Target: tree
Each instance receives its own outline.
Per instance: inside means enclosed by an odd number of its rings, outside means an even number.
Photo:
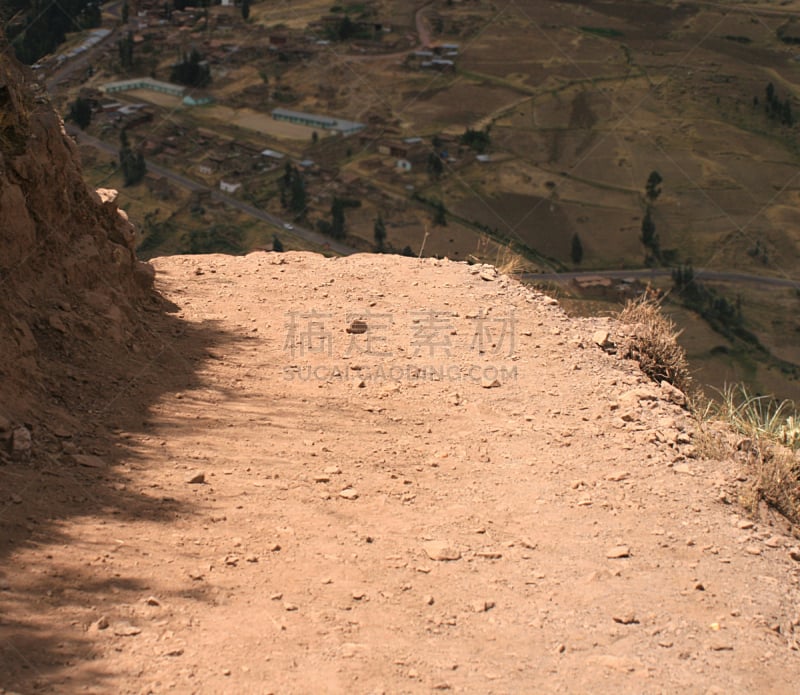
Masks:
[[[277,235],[273,233],[272,248],[273,252],[284,252],[284,247],[281,241]]]
[[[350,19],[349,15],[345,15],[340,21],[336,30],[336,38],[341,41],[345,41],[355,36],[358,31],[358,26]]]
[[[133,65],[133,49],[134,45],[132,32],[128,31],[126,36],[118,41],[118,48],[120,63],[123,70],[130,70]]]
[[[583,256],[583,249],[581,240],[577,232],[572,236],[571,249],[571,258],[574,264],[578,265],[581,263]]]
[[[442,174],[444,169],[441,157],[435,152],[431,152],[428,157],[427,164],[427,171],[431,178],[438,179]]]
[[[479,153],[484,153],[491,143],[489,132],[489,128],[488,127],[482,130],[475,130],[468,128],[461,137],[460,142]]]
[[[121,10],[121,21],[123,25],[127,25],[129,18],[129,6],[127,0],[125,0],[122,5]]]
[[[642,221],[641,230],[641,240],[644,246],[651,249],[653,243],[656,238],[656,230],[655,225],[652,219],[651,210],[649,206]]]
[[[652,203],[657,199],[661,192],[660,185],[663,180],[659,172],[654,170],[650,174],[646,183],[646,196]]]
[[[120,135],[121,147],[119,153],[119,160],[123,175],[125,186],[133,185],[139,182],[146,174],[146,163],[142,152],[135,153],[132,151],[126,130],[122,130]]]
[[[334,197],[331,207],[331,221],[330,234],[336,239],[342,239],[346,236],[345,227],[344,201],[336,197]]]
[[[434,215],[433,222],[434,226],[447,226],[446,209],[442,201],[435,201],[434,204]]]
[[[306,207],[306,191],[304,179],[300,173],[295,169],[293,174],[290,191],[290,196],[289,207],[295,214],[301,216],[305,213]]]
[[[201,88],[206,86],[211,82],[210,67],[203,57],[196,49],[192,49],[188,55],[184,54],[181,62],[174,64],[171,71],[170,80],[177,83],[193,87]]]
[[[374,222],[374,239],[378,251],[383,251],[387,234],[385,224],[380,214]]]
[[[87,99],[79,97],[70,105],[70,119],[74,121],[81,130],[85,130],[90,124],[92,119],[92,113],[91,102]]]
[[[242,0],[241,9],[242,18],[246,21],[250,15],[250,4],[249,0]]]
[[[787,97],[782,107],[782,115],[781,119],[783,124],[791,127],[794,123],[794,121],[790,99]]]
[[[312,144],[317,144],[319,140],[319,137],[317,131],[313,131],[311,136],[311,140]]]

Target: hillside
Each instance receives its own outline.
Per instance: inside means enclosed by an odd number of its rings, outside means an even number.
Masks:
[[[16,64],[0,53],[0,271],[0,693],[253,693],[592,692],[791,693],[798,673],[800,552],[795,528],[761,503],[745,511],[757,475],[746,465],[753,442],[712,449],[676,389],[652,382],[614,346],[636,329],[611,320],[568,318],[556,300],[520,284],[487,265],[366,253],[338,259],[297,252],[163,257],[141,265],[132,250],[133,231],[110,192],[87,189],[74,148],[57,116]]]

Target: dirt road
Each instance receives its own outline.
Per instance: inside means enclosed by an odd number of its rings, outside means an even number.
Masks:
[[[21,475],[22,484],[0,506],[12,532],[0,581],[0,685],[13,692],[90,693],[564,693],[796,693],[799,564],[788,556],[793,540],[784,526],[748,521],[733,502],[742,489],[736,463],[697,460],[691,420],[628,362],[602,352],[589,338],[604,322],[569,320],[552,300],[478,266],[365,254],[331,260],[308,254],[252,254],[245,257],[201,256],[157,259],[157,285],[173,305],[168,329],[154,320],[154,339],[129,383],[108,383],[104,402],[90,406],[84,439],[64,441],[60,460]]]

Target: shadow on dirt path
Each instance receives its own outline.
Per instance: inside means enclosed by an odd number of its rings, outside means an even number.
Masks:
[[[159,492],[157,483],[143,489],[137,472],[145,468],[135,442],[147,439],[159,401],[168,394],[204,387],[203,366],[221,346],[231,345],[238,338],[222,331],[216,323],[190,324],[181,319],[178,307],[160,298],[140,327],[146,342],[137,354],[120,346],[98,356],[94,368],[66,363],[60,379],[55,375],[62,407],[70,420],[79,424],[76,431],[34,431],[34,453],[30,460],[0,467],[0,687],[22,692],[49,690],[56,683],[59,692],[103,691],[103,680],[110,675],[90,666],[95,655],[86,619],[87,611],[113,597],[124,600],[132,593],[148,595],[148,577],[115,571],[115,559],[123,554],[148,552],[116,540],[108,530],[145,521],[167,524],[194,512],[191,507]],[[59,675],[69,667],[71,674],[67,683]],[[195,592],[194,598],[203,600],[202,592]],[[185,428],[192,423],[176,423]]]

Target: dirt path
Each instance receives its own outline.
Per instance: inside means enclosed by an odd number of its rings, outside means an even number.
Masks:
[[[164,346],[126,391],[110,386],[108,407],[95,415],[120,453],[110,469],[108,444],[83,445],[83,465],[65,470],[37,500],[44,513],[64,496],[85,510],[58,524],[20,515],[0,587],[1,686],[20,693],[421,693],[425,692],[796,693],[799,565],[786,552],[794,542],[781,528],[748,522],[720,496],[736,497],[735,464],[695,460],[690,421],[631,365],[599,350],[589,338],[602,323],[569,320],[553,301],[481,268],[439,261],[363,255],[328,260],[309,254],[254,254],[244,257],[177,257],[157,260],[158,283],[184,326],[164,336]],[[157,381],[165,393],[149,407],[137,388]],[[6,516],[27,505],[32,489],[0,506]],[[120,512],[120,495],[138,501]]]
[[[426,14],[427,10],[434,4],[432,2],[428,2],[421,7],[415,14],[415,20],[416,30],[418,35],[420,47],[424,49],[430,47],[432,42],[430,27],[427,22]]]

